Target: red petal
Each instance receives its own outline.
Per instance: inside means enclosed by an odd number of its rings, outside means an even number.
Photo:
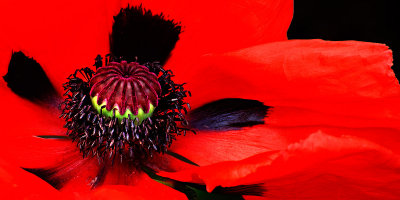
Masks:
[[[50,4],[46,1],[8,1],[0,7],[0,18],[7,19],[0,22],[2,29],[0,42],[2,46],[0,53],[2,70],[0,73],[5,74],[8,59],[12,50],[22,50],[29,56],[34,57],[43,67],[57,89],[61,91],[61,85],[70,74],[77,68],[93,65],[96,54],[105,55],[108,51],[108,35],[112,25],[114,15],[118,13],[121,8],[126,6],[128,2],[102,0],[100,1],[73,1],[66,4],[62,2],[54,2]],[[237,49],[260,43],[286,39],[286,31],[289,26],[292,17],[293,1],[270,1],[250,1],[246,2],[240,1],[221,2],[211,1],[144,1],[143,5],[156,13],[163,12],[170,17],[182,22],[185,29],[177,48],[181,58],[185,58],[188,54],[193,55],[206,52],[224,51]],[[133,2],[137,4],[142,2]]]
[[[4,114],[1,119],[2,127],[4,132],[11,131],[21,130],[25,130],[24,132],[20,131],[19,136],[46,135],[60,135],[64,134],[64,128],[62,128],[64,123],[62,119],[58,118],[59,114],[61,114],[61,110],[56,109],[53,107],[42,107],[29,101],[22,98],[12,92],[6,85],[5,81],[0,79],[0,93],[1,97],[0,102],[1,109]]]
[[[265,196],[270,198],[281,199],[306,198],[311,199],[336,199],[340,198],[353,199],[396,199],[400,194],[400,172],[400,157],[387,149],[365,140],[349,136],[335,137],[320,133],[315,133],[305,140],[288,146],[286,150],[279,153],[262,153],[241,161],[226,162],[177,173],[160,173],[164,175],[182,181],[205,182],[209,191],[220,185],[226,187],[251,184],[264,183],[267,190]]]
[[[102,199],[160,199],[168,195],[168,199],[187,199],[185,195],[169,187],[150,179],[146,174],[137,174],[135,178],[137,181],[134,186],[110,185],[106,185],[94,190],[89,190],[82,188],[75,188],[75,190],[65,189],[61,190],[61,193],[39,178],[34,175],[23,170],[18,167],[13,166],[0,159],[0,189],[1,197],[7,199],[91,199],[95,200]],[[85,181],[80,180],[84,183]]]
[[[121,200],[133,200],[164,199],[166,198],[175,200],[180,199],[187,199],[185,195],[167,186],[157,182],[153,180],[144,174],[138,175],[136,176],[140,176],[140,181],[133,186],[115,185],[106,185],[99,188],[88,193],[81,193],[77,195],[77,199],[109,200],[116,199]]]
[[[65,81],[69,74],[73,73],[76,68],[93,65],[95,56],[98,54],[104,55],[108,50],[108,32],[111,28],[112,22],[112,12],[108,10],[106,1],[71,1],[67,4],[59,1],[50,3],[47,1],[7,1],[0,7],[0,18],[5,19],[0,22],[2,29],[0,38],[0,42],[3,46],[0,52],[1,62],[1,74],[5,74],[10,56],[11,50],[17,51],[21,50],[27,54],[27,56],[33,57],[41,64],[55,86],[61,91],[61,85]]]
[[[383,127],[390,128],[399,128],[399,123],[398,122],[400,118],[399,114],[400,108],[398,104],[400,98],[384,98],[380,99],[363,100],[358,103],[354,102],[342,103],[317,103],[313,101],[305,102],[300,102],[299,105],[293,106],[277,106],[272,109],[269,116],[265,119],[269,125],[274,126],[286,127],[301,126],[315,126],[322,125],[340,127],[367,128],[379,128]]]
[[[242,130],[226,131],[219,132],[219,131],[200,132],[195,135],[188,134],[185,136],[178,137],[176,141],[174,141],[170,150],[179,154],[200,165],[201,166],[223,161],[236,160],[240,160],[258,153],[261,153],[267,151],[273,151],[282,149],[287,146],[286,138],[281,136],[281,132],[286,132],[296,134],[296,130],[281,129],[277,128],[276,129],[265,126],[256,126],[258,127],[246,128]]]
[[[349,135],[372,141],[391,150],[400,155],[400,147],[397,142],[400,141],[399,129],[387,128],[366,128],[362,127],[358,128],[351,128],[336,126],[334,124],[329,126],[323,125],[287,126],[281,127],[267,124],[269,125],[264,125],[246,128],[242,130],[216,132],[200,132],[196,135],[188,135],[180,137],[172,144],[171,151],[175,152],[202,166],[224,161],[235,161],[247,158],[253,155],[268,151],[269,152],[285,149],[289,144],[308,138],[311,133],[321,130],[326,133],[334,136]],[[303,113],[300,111],[298,118],[301,118]],[[316,119],[324,116],[319,116],[314,118]],[[311,121],[315,120],[312,117]]]
[[[289,143],[304,139],[320,128],[330,134],[338,136],[344,133],[368,139],[399,153],[397,139],[400,116],[400,94],[399,85],[390,67],[392,59],[391,53],[386,46],[379,44],[352,41],[342,42],[331,42],[319,40],[300,40],[267,44],[231,53],[205,57],[198,65],[205,66],[203,70],[194,69],[187,73],[188,81],[192,80],[193,84],[188,84],[194,96],[190,104],[197,106],[204,102],[223,98],[234,97],[255,99],[263,101],[267,105],[274,107],[265,120],[268,126],[251,128],[240,131],[200,133],[196,136],[179,137],[172,150],[202,165],[229,160],[238,160],[266,150],[280,150]],[[195,151],[185,148],[186,145],[193,147]]]
[[[3,199],[63,199],[71,196],[63,196],[55,189],[45,182],[32,174],[29,173],[0,159],[0,197]]]
[[[230,1],[214,1],[210,0],[198,2],[199,1],[166,1],[160,4],[158,1],[154,6],[161,11],[165,10],[171,17],[181,21],[184,28],[180,40],[177,44],[167,65],[171,68],[178,77],[181,76],[187,78],[179,81],[184,82],[191,83],[193,77],[189,78],[186,76],[188,71],[195,69],[202,69],[204,63],[199,63],[198,56],[211,53],[221,53],[249,47],[255,45],[272,42],[286,40],[287,38],[286,33],[291,21],[293,13],[293,1],[289,0],[271,0],[257,1],[253,0],[247,1],[236,0]],[[195,77],[205,77],[203,75]],[[204,78],[199,78],[204,81]]]
[[[307,105],[318,102],[318,107],[324,107],[328,103],[361,102],[359,101],[381,98],[392,98],[400,96],[400,91],[398,83],[391,68],[392,62],[392,55],[387,46],[381,44],[351,41],[338,42],[317,40],[292,40],[261,45],[224,54],[209,55],[191,64],[184,73],[179,73],[175,78],[182,82],[188,82],[187,88],[192,91],[193,97],[190,102],[195,107],[207,102],[223,98],[244,98],[260,100],[271,106],[284,105]],[[337,106],[330,111],[338,111]]]
[[[182,1],[178,0],[164,1],[145,0],[140,2],[145,6],[157,12],[162,12],[174,19],[181,22],[183,26],[183,32],[174,52],[178,59],[187,59],[187,56],[199,55],[206,53],[224,52],[247,47],[258,44],[269,42],[285,40],[287,39],[286,33],[291,21],[293,13],[293,0],[270,0],[258,1],[254,0],[246,1],[237,0],[227,1],[214,1],[210,0],[200,1]],[[129,0],[125,2],[133,2]]]
[[[28,101],[23,99],[11,92],[11,90],[6,87],[6,83],[2,80],[0,82],[0,104],[3,115],[0,121],[2,141],[2,145],[0,145],[0,153],[1,157],[6,159],[10,162],[15,162],[16,165],[24,167],[34,167],[43,166],[47,164],[54,163],[61,160],[60,154],[72,149],[75,149],[70,141],[59,141],[34,137],[36,135],[65,135],[65,131],[63,127],[63,121],[58,118],[59,112],[58,110],[47,110],[46,108],[40,107]]]

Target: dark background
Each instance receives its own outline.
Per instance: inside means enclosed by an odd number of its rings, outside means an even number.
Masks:
[[[392,67],[398,79],[400,78],[400,32],[398,28],[400,16],[400,8],[395,6],[395,0],[294,0],[294,15],[293,20],[288,32],[289,39],[308,39],[319,38],[327,40],[355,40],[371,42],[384,43],[392,49],[394,58],[394,66]]]

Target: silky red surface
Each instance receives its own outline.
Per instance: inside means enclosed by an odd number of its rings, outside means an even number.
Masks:
[[[211,81],[217,85],[216,90],[225,92],[214,92],[215,96],[201,96],[201,98],[221,98],[225,95],[240,97],[240,95],[262,100],[268,105],[274,106],[265,119],[267,124],[237,131],[203,133],[198,136],[179,138],[178,142],[174,143],[173,149],[193,160],[199,161],[204,167],[188,169],[175,173],[159,173],[165,176],[183,181],[207,184],[208,191],[212,191],[216,186],[231,186],[263,183],[267,190],[265,199],[396,199],[399,195],[400,182],[399,133],[398,125],[399,117],[399,85],[391,69],[391,52],[384,45],[351,41],[343,42],[329,42],[318,40],[309,41],[290,41],[267,44],[217,56],[212,55],[204,59],[207,67],[201,73],[211,74]],[[184,148],[182,144],[189,144],[197,148],[206,150],[194,152]],[[227,73],[221,73],[222,69],[229,69]],[[230,68],[235,65],[247,68]],[[251,94],[252,88],[260,90]],[[231,84],[224,87],[224,82]],[[220,78],[227,74],[226,79]],[[206,138],[213,142],[207,143]],[[203,156],[210,154],[214,156]]]
[[[288,145],[286,149],[278,152],[269,152],[261,153],[243,160],[222,162],[216,164],[175,173],[160,173],[160,175],[187,182],[205,183],[210,192],[217,186],[229,187],[238,185],[263,184],[266,189],[265,199],[387,199],[397,199],[400,194],[400,176],[399,172],[400,166],[400,157],[388,149],[363,139],[350,136],[344,136],[338,137],[330,136],[320,131],[311,135],[304,140]]]
[[[223,98],[239,98],[258,99],[271,106],[283,106],[300,105],[304,107],[320,108],[334,112],[341,112],[337,107],[349,103],[365,103],[371,103],[369,100],[380,101],[399,96],[399,85],[391,68],[392,62],[392,54],[388,47],[382,44],[352,41],[295,40],[269,43],[220,54],[207,54],[197,60],[194,66],[182,72],[178,70],[176,78],[184,82],[188,82],[187,87],[193,92],[193,98],[189,101],[196,107],[204,103]],[[360,113],[358,109],[349,113]]]
[[[3,139],[0,142],[0,152],[1,158],[7,159],[10,162],[14,162],[17,166],[34,167],[49,165],[59,162],[63,159],[60,155],[66,152],[74,153],[76,147],[70,141],[48,140],[36,137],[33,136],[38,135],[64,135],[63,122],[58,116],[60,112],[57,109],[48,107],[41,107],[19,97],[6,87],[4,80],[0,80],[0,93],[1,97],[0,101],[2,112],[8,114],[1,117],[1,135]]]
[[[0,185],[1,197],[5,199],[15,200],[24,199],[30,200],[39,199],[51,199],[62,198],[58,191],[45,182],[39,178],[21,169],[17,166],[12,165],[6,161],[1,157],[0,160]]]
[[[267,125],[255,127],[237,131],[217,132],[207,132],[192,136],[181,137],[172,145],[172,150],[202,164],[209,164],[221,161],[234,160],[239,160],[264,151],[281,150],[291,143],[307,137],[312,133],[318,130],[323,130],[332,135],[339,136],[343,134],[347,134],[369,139],[399,152],[398,144],[400,140],[398,133],[400,114],[400,106],[397,102],[400,98],[400,88],[394,74],[390,69],[392,61],[391,52],[386,45],[353,41],[337,42],[317,40],[292,40],[283,42],[270,43],[228,53],[205,56],[198,60],[200,67],[186,71],[186,80],[194,80],[187,85],[194,94],[190,102],[196,106],[202,102],[231,97],[255,99],[262,101],[273,108],[269,110],[265,121]],[[201,151],[194,151],[185,147],[189,144],[196,149],[204,149]],[[194,77],[208,77],[206,81]]]
[[[184,194],[172,189],[169,187],[153,180],[144,174],[138,174],[138,182],[130,186],[126,185],[105,185],[93,190],[79,193],[75,195],[75,199],[80,200],[112,200],[116,199],[121,200],[133,200],[162,199],[167,197],[169,199],[176,200],[187,199]],[[68,194],[67,192],[63,192],[64,194]]]
[[[213,132],[205,132],[195,136],[183,137],[173,144],[173,150],[205,166],[175,173],[159,173],[172,178],[189,182],[205,183],[210,192],[217,186],[231,186],[263,183],[267,190],[264,196],[268,199],[291,199],[300,198],[323,199],[396,199],[400,188],[399,163],[399,104],[399,84],[390,68],[392,63],[391,52],[385,45],[352,41],[340,42],[331,42],[319,40],[299,40],[265,44],[229,53],[205,56],[199,62],[203,67],[201,71],[192,70],[193,78],[201,75],[209,78],[207,82],[195,82],[192,91],[196,91],[193,99],[208,99],[212,100],[227,97],[244,97],[261,100],[268,105],[274,106],[265,118],[267,125],[257,126],[237,131]],[[183,147],[188,144],[203,151],[193,151]],[[200,89],[200,85],[211,90]],[[189,71],[187,78],[191,80]],[[236,66],[247,66],[242,68]]]
[[[0,177],[1,197],[12,200],[13,199],[18,200],[22,199],[31,200],[47,199],[78,200],[101,200],[116,199],[120,200],[139,199],[160,199],[168,196],[168,199],[178,200],[179,199],[187,199],[185,195],[162,184],[156,182],[144,174],[138,174],[137,177],[139,181],[135,184],[131,186],[121,185],[106,185],[96,189],[97,190],[90,190],[79,188],[72,190],[65,189],[58,191],[41,179],[36,176],[25,171],[16,166],[13,166],[0,158]]]

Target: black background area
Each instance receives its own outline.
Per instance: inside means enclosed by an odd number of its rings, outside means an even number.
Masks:
[[[388,45],[393,52],[394,60],[394,66],[392,67],[398,79],[400,78],[400,32],[398,28],[400,20],[400,8],[395,5],[395,0],[294,0],[294,16],[288,32],[289,39],[311,39],[318,38],[328,40],[353,40],[382,43]]]

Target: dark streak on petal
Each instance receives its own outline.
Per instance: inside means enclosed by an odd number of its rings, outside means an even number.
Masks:
[[[36,137],[44,139],[49,139],[64,140],[69,140],[72,138],[67,137],[69,136],[57,135],[37,135]]]
[[[28,172],[33,174],[37,176],[48,183],[53,187],[59,191],[68,180],[67,179],[57,178],[55,176],[57,172],[56,170],[40,168],[21,168]]]
[[[228,98],[215,101],[204,105],[196,109],[189,113],[189,118],[191,127],[198,130],[215,130],[220,131],[231,130],[235,130],[239,129],[243,127],[253,126],[259,124],[264,124],[264,117],[266,116],[267,112],[270,107],[265,105],[261,102],[254,100],[234,98]]]
[[[61,162],[51,166],[36,168],[32,168],[20,167],[30,173],[45,181],[53,187],[58,190],[62,189],[69,181],[77,177],[82,176],[82,170],[87,168],[88,163],[90,166],[91,159],[83,159],[74,155],[64,154]],[[103,183],[106,170],[104,163],[99,163],[99,169],[91,168],[91,174],[86,176],[88,177],[87,182],[82,183],[82,186],[86,185],[94,188],[99,185]]]
[[[195,166],[199,166],[199,165],[185,157],[181,155],[171,151],[167,151],[166,154],[167,154],[174,157],[175,158],[184,162]]]
[[[8,73],[3,77],[6,82],[8,87],[16,94],[22,97],[39,104],[44,103],[49,104],[56,106],[59,100],[58,95],[55,89],[46,75],[40,64],[39,64],[32,58],[27,57],[25,54],[20,51],[18,52],[13,52],[11,58],[8,69]]]
[[[228,194],[235,195],[244,195],[261,196],[265,195],[265,194],[267,191],[263,184],[254,184],[250,185],[241,185],[230,187],[223,187],[219,186],[214,189],[213,192],[218,193]]]
[[[242,195],[262,196],[266,194],[267,190],[263,184],[241,185],[236,186],[232,187],[223,187],[219,186],[214,189],[211,193],[207,192],[205,185],[193,183],[183,182],[168,178],[160,176],[150,169],[146,167],[143,167],[143,171],[152,179],[157,181],[183,193],[190,199],[196,200],[203,199],[234,200],[242,200],[244,199]]]
[[[90,184],[92,189],[94,189],[99,186],[100,186],[104,183],[107,173],[107,168],[106,164],[102,164],[100,167],[99,171],[97,173],[96,177],[92,180]]]
[[[159,61],[163,64],[168,58],[171,52],[179,38],[179,34],[181,33],[181,26],[172,20],[167,20],[163,14],[154,14],[149,10],[144,9],[141,5],[139,6],[129,7],[122,9],[118,15],[114,17],[114,23],[112,29],[112,34],[110,34],[110,50],[113,55],[117,57],[122,57],[128,61],[136,61],[137,56],[139,63]]]
[[[26,171],[35,175],[41,179],[45,181],[53,187],[58,190],[62,189],[70,180],[76,177],[82,176],[82,170],[85,169],[87,164],[91,162],[91,159],[82,159],[78,157],[70,157],[65,159],[60,163],[50,167],[40,168],[27,168],[21,167]],[[81,184],[83,185],[86,184],[92,188],[90,189],[94,189],[99,186],[100,186],[104,183],[109,167],[112,167],[113,165],[111,161],[105,162],[99,162],[97,169],[92,168],[92,174],[88,176],[87,182]]]

